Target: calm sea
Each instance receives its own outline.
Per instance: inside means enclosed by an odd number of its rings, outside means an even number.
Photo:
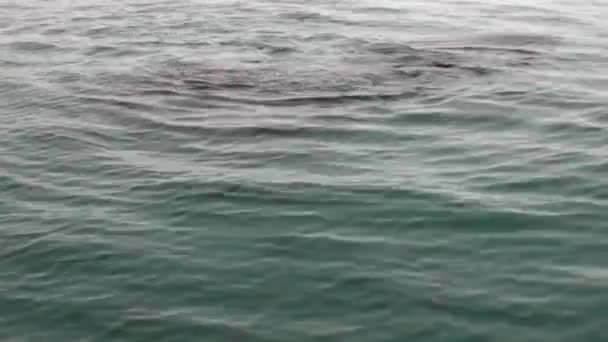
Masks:
[[[0,340],[9,342],[146,341],[545,342],[602,342],[608,340],[608,2],[596,0],[479,0],[308,0],[124,0],[0,0]]]

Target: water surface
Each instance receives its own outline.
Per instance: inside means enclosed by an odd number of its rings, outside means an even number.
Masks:
[[[0,280],[0,338],[4,341],[547,341],[603,341],[608,335],[605,317],[608,312],[608,63],[607,5],[597,1],[405,1],[274,1],[131,0],[125,1],[4,1],[0,1]]]

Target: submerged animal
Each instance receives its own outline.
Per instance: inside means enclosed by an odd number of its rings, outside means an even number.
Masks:
[[[475,79],[528,64],[541,54],[528,47],[494,44],[489,44],[490,39],[486,37],[478,43],[470,41],[434,42],[436,46],[416,48],[401,43],[355,41],[343,47],[341,53],[330,58],[323,54],[316,56],[299,55],[282,57],[287,61],[293,57],[293,63],[262,62],[258,63],[245,62],[230,64],[215,62],[168,62],[157,73],[145,75],[146,84],[131,89],[143,89],[161,92],[169,88],[174,95],[191,96],[204,100],[279,106],[290,106],[311,103],[338,104],[350,101],[377,99],[386,101],[424,96],[427,90],[443,89],[452,85],[458,86]],[[493,39],[497,41],[518,41],[512,37],[508,39]],[[529,45],[529,40],[520,39]]]

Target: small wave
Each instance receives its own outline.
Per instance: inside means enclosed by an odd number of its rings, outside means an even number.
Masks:
[[[398,56],[415,55],[420,54],[421,52],[405,44],[401,44],[385,42],[373,42],[367,44],[366,49],[371,52],[380,54],[389,55],[400,55]]]
[[[135,110],[147,112],[153,112],[156,108],[152,105],[133,100],[116,98],[116,97],[87,96],[80,96],[79,99],[85,103],[90,103],[94,104],[96,103],[108,105],[116,106],[132,110]]]
[[[555,269],[559,270],[564,271],[574,276],[579,277],[587,281],[595,281],[604,283],[608,283],[608,268],[595,267],[585,266],[570,266],[566,267],[558,267]]]
[[[528,46],[557,46],[562,40],[556,36],[539,34],[516,33],[510,34],[500,33],[496,34],[488,33],[490,34],[485,34],[476,38],[477,40],[491,44],[497,44],[501,46],[517,47]]]
[[[116,46],[95,46],[88,49],[89,50],[83,53],[87,56],[104,57],[120,57],[140,55],[144,52],[131,48],[127,48]]]
[[[293,19],[299,21],[312,21],[312,20],[321,22],[329,20],[329,17],[328,17],[316,12],[300,11],[292,11],[294,12],[289,12],[280,14],[281,19],[282,18],[289,19]]]
[[[216,100],[246,104],[280,107],[300,106],[307,105],[324,105],[331,104],[336,105],[354,102],[364,102],[381,100],[382,101],[394,101],[412,98],[418,95],[416,92],[404,92],[391,94],[390,93],[366,94],[350,94],[328,95],[293,97],[259,99],[213,95],[205,95],[205,98]]]
[[[34,41],[22,41],[20,42],[15,42],[8,44],[9,48],[25,52],[36,52],[40,51],[57,50],[61,48],[54,44],[38,42]]]
[[[542,54],[538,51],[529,49],[521,48],[498,47],[486,46],[447,46],[445,47],[438,47],[435,49],[444,50],[455,50],[466,51],[489,52],[495,52],[508,53],[530,55],[538,55]]]
[[[199,79],[185,79],[182,81],[189,89],[200,90],[223,89],[249,89],[257,87],[254,84],[236,81],[232,82],[227,82],[215,81]]]

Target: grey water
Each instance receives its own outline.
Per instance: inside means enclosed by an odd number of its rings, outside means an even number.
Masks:
[[[604,342],[608,337],[608,61],[608,3],[596,1],[550,0],[531,1],[265,0],[0,1],[0,340],[5,341],[423,341]]]

